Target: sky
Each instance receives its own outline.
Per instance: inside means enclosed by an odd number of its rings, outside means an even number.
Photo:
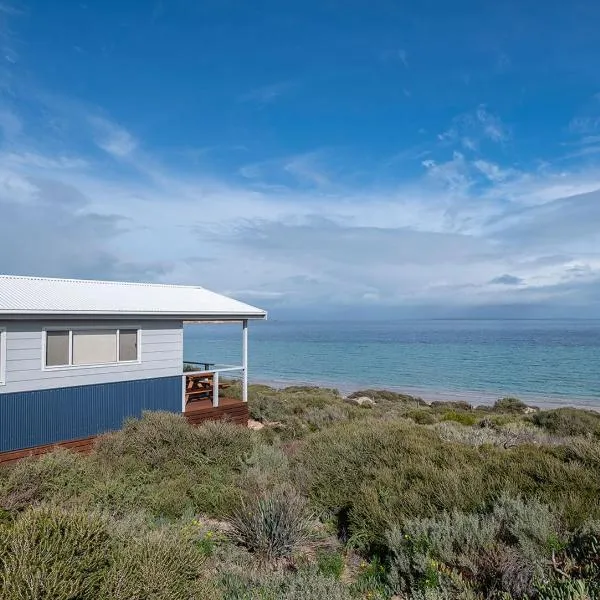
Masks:
[[[600,317],[600,3],[593,1],[507,1],[277,0],[0,0],[0,273],[197,284],[268,309],[273,317],[308,316],[367,318],[444,317]]]

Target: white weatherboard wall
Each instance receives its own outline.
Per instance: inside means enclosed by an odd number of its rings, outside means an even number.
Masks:
[[[0,386],[0,394],[116,382],[181,375],[183,366],[183,325],[181,321],[158,321],[124,320],[114,321],[95,320],[59,321],[0,321],[0,328],[6,328],[6,384]],[[64,368],[47,370],[42,369],[43,328],[60,329],[72,328],[102,328],[141,329],[141,361],[137,363],[129,363],[91,367]]]

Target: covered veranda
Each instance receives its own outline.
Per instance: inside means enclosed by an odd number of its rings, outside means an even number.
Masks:
[[[182,409],[188,421],[195,424],[207,420],[227,419],[240,424],[246,424],[248,419],[248,318],[236,322],[240,324],[241,364],[224,364],[209,362],[210,357],[204,356],[200,359],[196,356],[189,356],[184,354],[184,359],[182,379]],[[213,321],[189,321],[184,324],[190,326],[197,324],[217,324]],[[239,388],[234,393],[234,380],[239,382]],[[235,321],[229,319],[228,324]]]

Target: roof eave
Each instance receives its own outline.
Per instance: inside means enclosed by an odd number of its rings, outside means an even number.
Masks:
[[[93,317],[97,318],[158,319],[163,318],[186,321],[232,321],[255,320],[264,320],[268,317],[266,312],[254,313],[216,313],[203,312],[199,313],[193,312],[135,312],[113,311],[2,311],[0,314],[0,319],[37,318],[88,318]]]

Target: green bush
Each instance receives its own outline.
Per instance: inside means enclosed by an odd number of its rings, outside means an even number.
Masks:
[[[418,424],[427,425],[433,424],[437,422],[435,415],[428,409],[415,409],[407,412],[405,416],[413,420]]]
[[[291,490],[277,490],[249,501],[244,501],[238,510],[233,512],[229,520],[230,530],[229,534],[232,540],[245,547],[250,551],[268,560],[289,557],[296,548],[310,540],[311,521],[307,513],[307,508],[305,500]]]
[[[517,598],[533,593],[535,582],[543,580],[547,573],[553,549],[558,546],[558,523],[547,507],[534,500],[529,501],[502,495],[495,504],[491,513],[479,514],[475,513],[467,514],[456,511],[427,519],[411,519],[388,531],[386,539],[390,554],[390,584],[401,592],[427,587],[464,593],[473,592],[489,597],[492,593],[503,592]]]
[[[545,411],[541,411],[531,416],[531,421],[536,425],[556,435],[569,436],[592,436],[596,438],[600,437],[600,414],[596,412],[578,409],[568,408],[560,408],[555,410]]]
[[[530,560],[534,561],[541,557],[551,556],[552,551],[560,549],[564,544],[559,533],[560,527],[556,517],[547,505],[541,503],[534,498],[526,501],[520,497],[511,497],[504,494],[495,502],[492,515],[501,528],[499,534],[504,542],[510,545],[518,546],[520,552]]]
[[[528,411],[529,407],[518,398],[510,397],[505,397],[496,401],[493,406],[493,410],[497,412],[503,412],[519,414],[523,414]]]
[[[317,553],[317,566],[318,570],[322,575],[335,578],[336,579],[340,579],[344,570],[344,557],[340,552],[330,551],[321,551]]]
[[[473,447],[461,443],[442,441],[435,430],[417,426],[409,421],[365,420],[335,426],[313,434],[304,440],[293,458],[292,475],[300,489],[304,490],[318,508],[337,518],[341,535],[361,545],[379,544],[390,523],[401,522],[408,518],[433,517],[441,511],[473,512],[489,505],[505,489],[516,495],[537,495],[544,504],[552,505],[560,516],[564,516],[568,526],[576,526],[586,519],[600,517],[598,463],[591,450],[576,447],[519,445],[508,450],[501,446],[484,445]]]
[[[0,597],[12,600],[66,600],[98,597],[102,583],[110,564],[112,547],[106,521],[101,517],[78,510],[67,512],[59,508],[42,507],[25,511],[9,526],[0,527]]]
[[[406,394],[380,389],[368,389],[352,392],[347,398],[359,398],[365,396],[373,399],[376,403],[379,402],[400,403],[415,406],[427,406],[427,403],[421,398]]]
[[[177,517],[190,510],[222,516],[236,501],[240,477],[246,468],[245,459],[253,452],[255,436],[250,429],[224,422],[209,422],[198,427],[192,427],[179,415],[158,412],[145,414],[141,419],[129,421],[123,430],[103,436],[97,442],[96,451],[90,460],[97,465],[98,479],[88,491],[90,502],[116,510],[125,511],[143,508],[161,516]]]
[[[409,519],[401,526],[394,527],[387,532],[386,540],[391,558],[391,568],[390,575],[393,585],[400,591],[409,591],[423,586],[440,588],[443,571],[438,570],[438,565],[444,566],[448,569],[458,569],[470,579],[474,579],[478,574],[478,561],[482,552],[492,549],[496,541],[499,527],[495,521],[484,515],[474,514],[466,514],[455,511],[451,513],[442,513],[439,517],[428,519]]]
[[[246,461],[247,469],[243,477],[243,488],[250,493],[257,495],[262,491],[270,490],[289,481],[290,474],[289,469],[289,462],[285,453],[278,447],[274,445],[257,444],[252,453]]]
[[[279,573],[245,576],[229,573],[223,576],[221,582],[221,597],[230,600],[351,600],[352,596],[347,586],[332,578],[310,570],[302,570],[296,573],[289,574]]]
[[[540,600],[594,600],[599,597],[598,592],[593,590],[587,585],[585,581],[579,580],[564,579],[539,585],[536,589],[535,597]]]
[[[312,408],[306,411],[303,417],[312,432],[313,431],[323,429],[332,425],[333,423],[345,421],[349,419],[351,414],[350,408],[342,404],[329,406],[321,408]]]
[[[600,522],[589,522],[573,532],[561,552],[556,553],[554,564],[559,571],[563,573],[568,580],[585,582],[586,586],[596,597],[600,597]]]
[[[93,479],[93,475],[88,472],[85,457],[69,450],[59,449],[55,451],[36,458],[26,458],[13,465],[7,472],[4,481],[0,480],[0,508],[7,510],[20,510],[46,499],[51,499],[55,500],[64,499],[79,493],[88,487]]]
[[[253,387],[249,394],[249,409],[252,418],[261,421],[271,421],[286,422],[294,416],[302,415],[307,411],[315,408],[320,409],[333,406],[344,406],[338,391],[324,388],[294,386],[278,390],[264,386]]]
[[[445,412],[440,420],[445,421],[453,421],[466,426],[470,426],[474,425],[477,421],[477,415],[469,414],[465,412],[460,412],[456,410]]]
[[[96,442],[96,455],[99,460],[104,460],[111,464],[127,463],[133,460],[135,468],[168,468],[175,464],[192,468],[198,465],[215,464],[225,467],[239,467],[245,455],[252,451],[252,431],[246,428],[221,421],[207,422],[198,427],[190,426],[182,415],[166,412],[147,412],[139,419],[130,419],[121,430],[101,437]]]
[[[464,411],[470,411],[474,409],[471,404],[465,401],[433,401],[430,406],[437,411],[445,411],[449,409]]]
[[[111,565],[103,578],[101,591],[98,597],[102,600],[128,600],[132,599],[157,600],[192,600],[198,597],[199,589],[198,585],[203,561],[200,551],[192,544],[191,540],[175,532],[164,530],[141,532],[136,536],[123,541],[118,545]]]

